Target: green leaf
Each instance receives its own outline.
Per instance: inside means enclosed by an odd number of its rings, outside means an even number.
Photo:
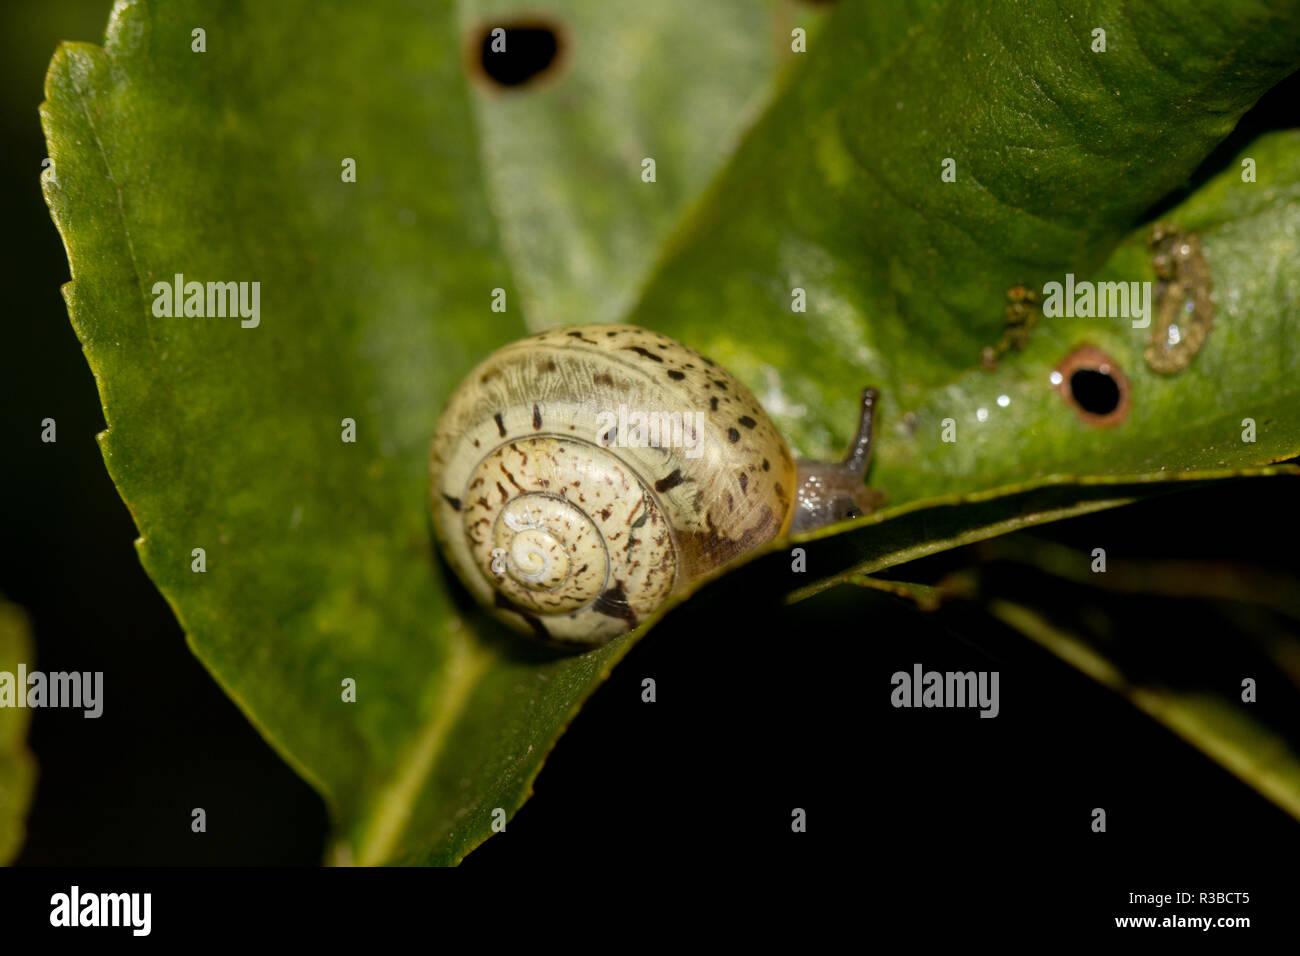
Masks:
[[[524,802],[549,747],[634,638],[576,657],[526,645],[466,605],[433,552],[425,510],[428,442],[444,399],[474,363],[530,326],[614,312],[661,258],[637,317],[706,350],[751,381],[804,453],[837,451],[855,392],[868,378],[890,389],[879,471],[887,477],[917,451],[896,432],[902,408],[920,408],[969,368],[1000,323],[1005,287],[1068,266],[1095,267],[1151,201],[1192,170],[1255,96],[1284,73],[1293,20],[1240,3],[1243,14],[1193,49],[1194,29],[1154,50],[1179,66],[1159,74],[1132,51],[1155,4],[1124,5],[1131,43],[1101,65],[1061,47],[1077,27],[1063,20],[984,63],[963,60],[1057,8],[1037,2],[982,20],[953,2],[840,7],[816,33],[784,90],[699,207],[692,198],[770,87],[742,88],[780,62],[745,28],[715,60],[732,72],[711,82],[699,129],[658,108],[664,98],[690,101],[691,74],[639,92],[613,84],[589,115],[564,98],[597,82],[601,67],[576,62],[539,95],[537,112],[469,90],[464,60],[478,20],[506,7],[413,3],[228,5],[139,0],[116,7],[105,46],[64,45],[51,64],[42,116],[53,164],[42,181],[73,270],[64,295],[105,406],[104,459],[140,530],[140,560],[175,610],[197,655],[275,748],[325,796],[335,825],[334,862],[456,863]],[[831,569],[867,559],[887,563],[1026,523],[1131,500],[1135,488],[1075,491],[1051,478],[962,502],[935,501],[937,525],[914,509],[883,513],[838,544]],[[155,315],[156,288],[180,273],[193,282],[259,282],[260,321]],[[982,463],[967,476],[920,464],[887,485],[895,504],[992,487],[999,468]],[[959,190],[926,192],[946,135],[974,175]],[[1005,149],[1034,131],[1069,129],[1066,141],[1045,143],[1015,173]],[[573,4],[599,44],[633,42],[594,4]],[[640,143],[667,159],[654,185],[639,182]],[[790,279],[809,287],[815,311],[790,321]],[[656,44],[690,32],[649,12]],[[1066,196],[1058,222],[1030,203]],[[528,150],[529,139],[572,142],[569,151]],[[1015,86],[1026,63],[1039,72],[1032,90]],[[664,51],[633,51],[626,63],[650,63]],[[692,37],[688,59],[707,56],[706,38]],[[504,290],[508,311],[491,312],[493,289]],[[1104,97],[1135,83],[1121,109]],[[206,52],[191,51],[194,28],[205,29]],[[356,421],[356,443],[341,440],[344,419]],[[339,175],[346,158],[356,160],[355,184]],[[1277,451],[1262,438],[1253,463]]]
[[[1007,356],[995,373],[980,368],[981,350],[1000,340],[1009,288],[1092,275],[1156,201],[1185,180],[1257,97],[1300,65],[1300,4],[1193,0],[1176,4],[1110,1],[1079,4],[1067,15],[1055,3],[932,4],[912,30],[893,32],[890,56],[865,62],[855,38],[870,34],[878,5],[841,4],[826,22],[819,51],[747,139],[647,288],[631,319],[688,340],[747,381],[800,453],[814,458],[839,455],[852,432],[859,390],[869,383],[884,390],[874,481],[895,503],[1057,473],[1123,474],[1166,466],[1172,470],[1266,463],[1300,452],[1300,437],[1282,414],[1296,399],[1278,391],[1282,354],[1260,373],[1259,343],[1288,338],[1296,317],[1294,205],[1296,141],[1290,133],[1257,144],[1267,180],[1243,185],[1235,168],[1172,215],[1192,228],[1223,225],[1203,238],[1222,320],[1191,372],[1162,381],[1131,359],[1140,334],[1115,318],[1043,323],[1029,350]],[[1119,350],[1134,389],[1134,411],[1122,426],[1104,431],[1083,425],[1049,385],[1048,374],[1082,337]],[[1272,418],[1259,444],[1243,447],[1235,417]],[[1130,250],[1111,265],[1130,279],[1152,279],[1151,265]],[[1091,52],[1091,29],[1107,29],[1107,52]],[[941,442],[941,423],[951,417],[957,425],[957,443]],[[807,291],[807,314],[791,312],[794,288]],[[956,159],[957,182],[941,181],[943,158]]]
[[[391,3],[385,17],[356,5],[304,3],[211,8],[192,3],[132,3],[116,8],[105,48],[65,44],[51,65],[43,116],[55,172],[43,183],[74,272],[65,297],[101,393],[109,428],[100,438],[107,465],[141,532],[140,559],[176,612],[196,653],[277,750],[325,796],[338,831],[334,859],[362,863],[398,860],[453,862],[488,835],[494,807],[517,810],[558,733],[623,650],[619,643],[583,657],[554,657],[524,646],[454,606],[444,570],[433,561],[426,509],[428,444],[440,406],[462,374],[488,351],[525,331],[516,309],[501,317],[488,311],[493,287],[515,296],[478,170],[470,107],[450,6]],[[240,319],[153,316],[153,285],[179,273],[195,281],[260,281],[261,324],[243,329]],[[207,53],[191,53],[191,29],[205,27]],[[340,181],[344,157],[357,159],[357,183]],[[356,444],[340,441],[344,418],[356,420]],[[341,700],[345,679],[356,681],[356,704]],[[191,571],[196,547],[205,550],[206,572]]]
[[[13,699],[0,708],[0,865],[8,864],[17,856],[25,837],[24,821],[36,781],[36,763],[26,744],[27,729],[30,722],[30,710],[15,706]],[[26,687],[17,687],[16,678],[19,663],[30,669],[34,666],[26,616],[16,605],[0,600],[0,672],[12,683],[11,693],[26,695]]]
[[[1300,327],[1300,274],[1292,267],[1300,258],[1300,130],[1262,136],[1222,173],[1160,219],[1198,235],[1211,276],[1215,318],[1209,338],[1184,371],[1173,375],[1155,374],[1142,357],[1151,333],[1121,319],[1045,318],[1025,351],[1007,357],[995,372],[973,367],[911,409],[911,417],[882,443],[873,482],[904,498],[982,482],[999,483],[1065,471],[1094,475],[1229,468],[1285,460],[1300,452],[1300,388],[1287,345]],[[1131,404],[1127,417],[1114,428],[1086,424],[1048,378],[1064,356],[1088,344],[1109,354],[1127,379]],[[1156,280],[1147,250],[1148,228],[1142,227],[1120,246],[1094,278],[1099,282]],[[1258,181],[1242,183],[1240,159],[1249,156],[1257,162]],[[955,418],[958,442],[941,442],[942,420]],[[1242,440],[1247,417],[1255,423],[1254,442]]]
[[[631,5],[598,0],[554,0],[541,7],[527,0],[474,0],[460,3],[461,34],[475,39],[495,25],[532,25],[550,28],[560,38],[560,51],[551,69],[521,89],[501,88],[477,70],[474,97],[485,170],[504,245],[514,268],[530,327],[618,321],[631,304],[665,238],[769,98],[780,67],[791,60],[790,31],[795,24],[812,33],[824,15],[822,9],[789,0],[716,0],[706,4],[683,0]],[[642,160],[655,159],[656,181],[642,182]]]

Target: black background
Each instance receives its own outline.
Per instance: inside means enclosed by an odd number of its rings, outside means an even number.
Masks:
[[[1300,846],[1300,824],[1178,738],[1072,668],[960,601],[928,616],[887,595],[843,589],[790,608],[773,607],[754,583],[709,594],[672,615],[622,662],[557,745],[536,783],[536,793],[506,828],[465,860],[471,870],[556,865],[597,873],[596,866],[671,867],[687,872],[830,873],[879,885],[862,906],[902,916],[937,905],[987,905],[998,913],[1067,911],[1094,920],[1138,910],[1120,905],[1130,892],[1254,889],[1255,908],[1278,904]],[[138,564],[133,523],[106,474],[94,437],[104,427],[97,394],[59,295],[67,260],[38,188],[44,145],[37,113],[45,67],[57,38],[102,39],[107,3],[62,3],[4,8],[3,177],[7,319],[0,343],[0,593],[27,609],[42,670],[103,670],[109,691],[103,718],[88,721],[73,711],[36,711],[30,737],[41,774],[19,866],[316,864],[322,859],[328,822],[321,799],[270,750],[192,656],[170,610]],[[1183,494],[1054,526],[1046,534],[1086,551],[1101,545],[1111,555],[1232,557],[1294,570],[1294,479],[1272,479]],[[1200,603],[1132,600],[1119,607],[1123,633],[1156,666],[1219,689],[1235,687],[1253,661],[1228,616]],[[934,669],[1000,670],[1001,715],[982,721],[974,712],[895,710],[889,705],[890,675],[917,662]],[[1024,569],[994,568],[990,577],[1003,592],[1049,600],[1062,623],[1087,613],[1090,595]],[[1203,179],[1260,130],[1286,125],[1297,90],[1294,78],[1264,101],[1197,177]],[[1276,682],[1260,698],[1295,728],[1295,689]],[[962,551],[906,570],[909,577],[932,579],[974,556]],[[1108,812],[1108,833],[1091,833],[1090,812],[1099,805]],[[190,833],[190,809],[207,808],[208,833]],[[57,419],[59,442],[40,443],[40,420]],[[807,809],[808,833],[791,833],[791,808]],[[658,702],[641,703],[641,679],[657,680]]]

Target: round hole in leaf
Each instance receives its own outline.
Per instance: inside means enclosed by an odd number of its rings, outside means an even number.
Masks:
[[[1067,403],[1075,408],[1081,420],[1089,425],[1101,427],[1117,425],[1128,415],[1130,403],[1129,383],[1118,363],[1109,354],[1094,346],[1084,344],[1071,352],[1057,365],[1051,380]]]
[[[493,86],[504,88],[517,88],[530,84],[555,71],[561,58],[562,46],[559,31],[553,26],[540,22],[529,21],[511,24],[487,24],[480,29],[475,58],[482,75]]]
[[[1108,415],[1118,407],[1120,398],[1120,390],[1114,378],[1108,374],[1094,369],[1079,369],[1072,374],[1070,382],[1071,395],[1080,408],[1092,415]]]

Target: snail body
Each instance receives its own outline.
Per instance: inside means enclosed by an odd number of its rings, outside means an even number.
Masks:
[[[865,392],[863,422],[851,455],[841,463],[797,462],[771,420],[746,386],[701,354],[659,333],[624,325],[587,325],[546,331],[505,346],[487,358],[457,387],[439,421],[431,452],[431,506],[435,532],[448,561],[475,598],[509,626],[550,644],[595,647],[633,628],[684,584],[789,531],[800,531],[869,511],[878,499],[862,482],[869,451],[873,390]]]

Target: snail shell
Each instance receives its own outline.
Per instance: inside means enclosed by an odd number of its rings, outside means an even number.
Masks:
[[[451,565],[474,596],[506,624],[547,642],[582,647],[599,645],[637,626],[677,589],[788,530],[796,509],[798,470],[788,447],[749,389],[707,358],[662,334],[627,325],[586,325],[549,331],[509,344],[486,359],[458,386],[438,423],[431,455],[431,506],[436,534]],[[624,426],[634,413],[681,417],[680,440],[632,448]]]

